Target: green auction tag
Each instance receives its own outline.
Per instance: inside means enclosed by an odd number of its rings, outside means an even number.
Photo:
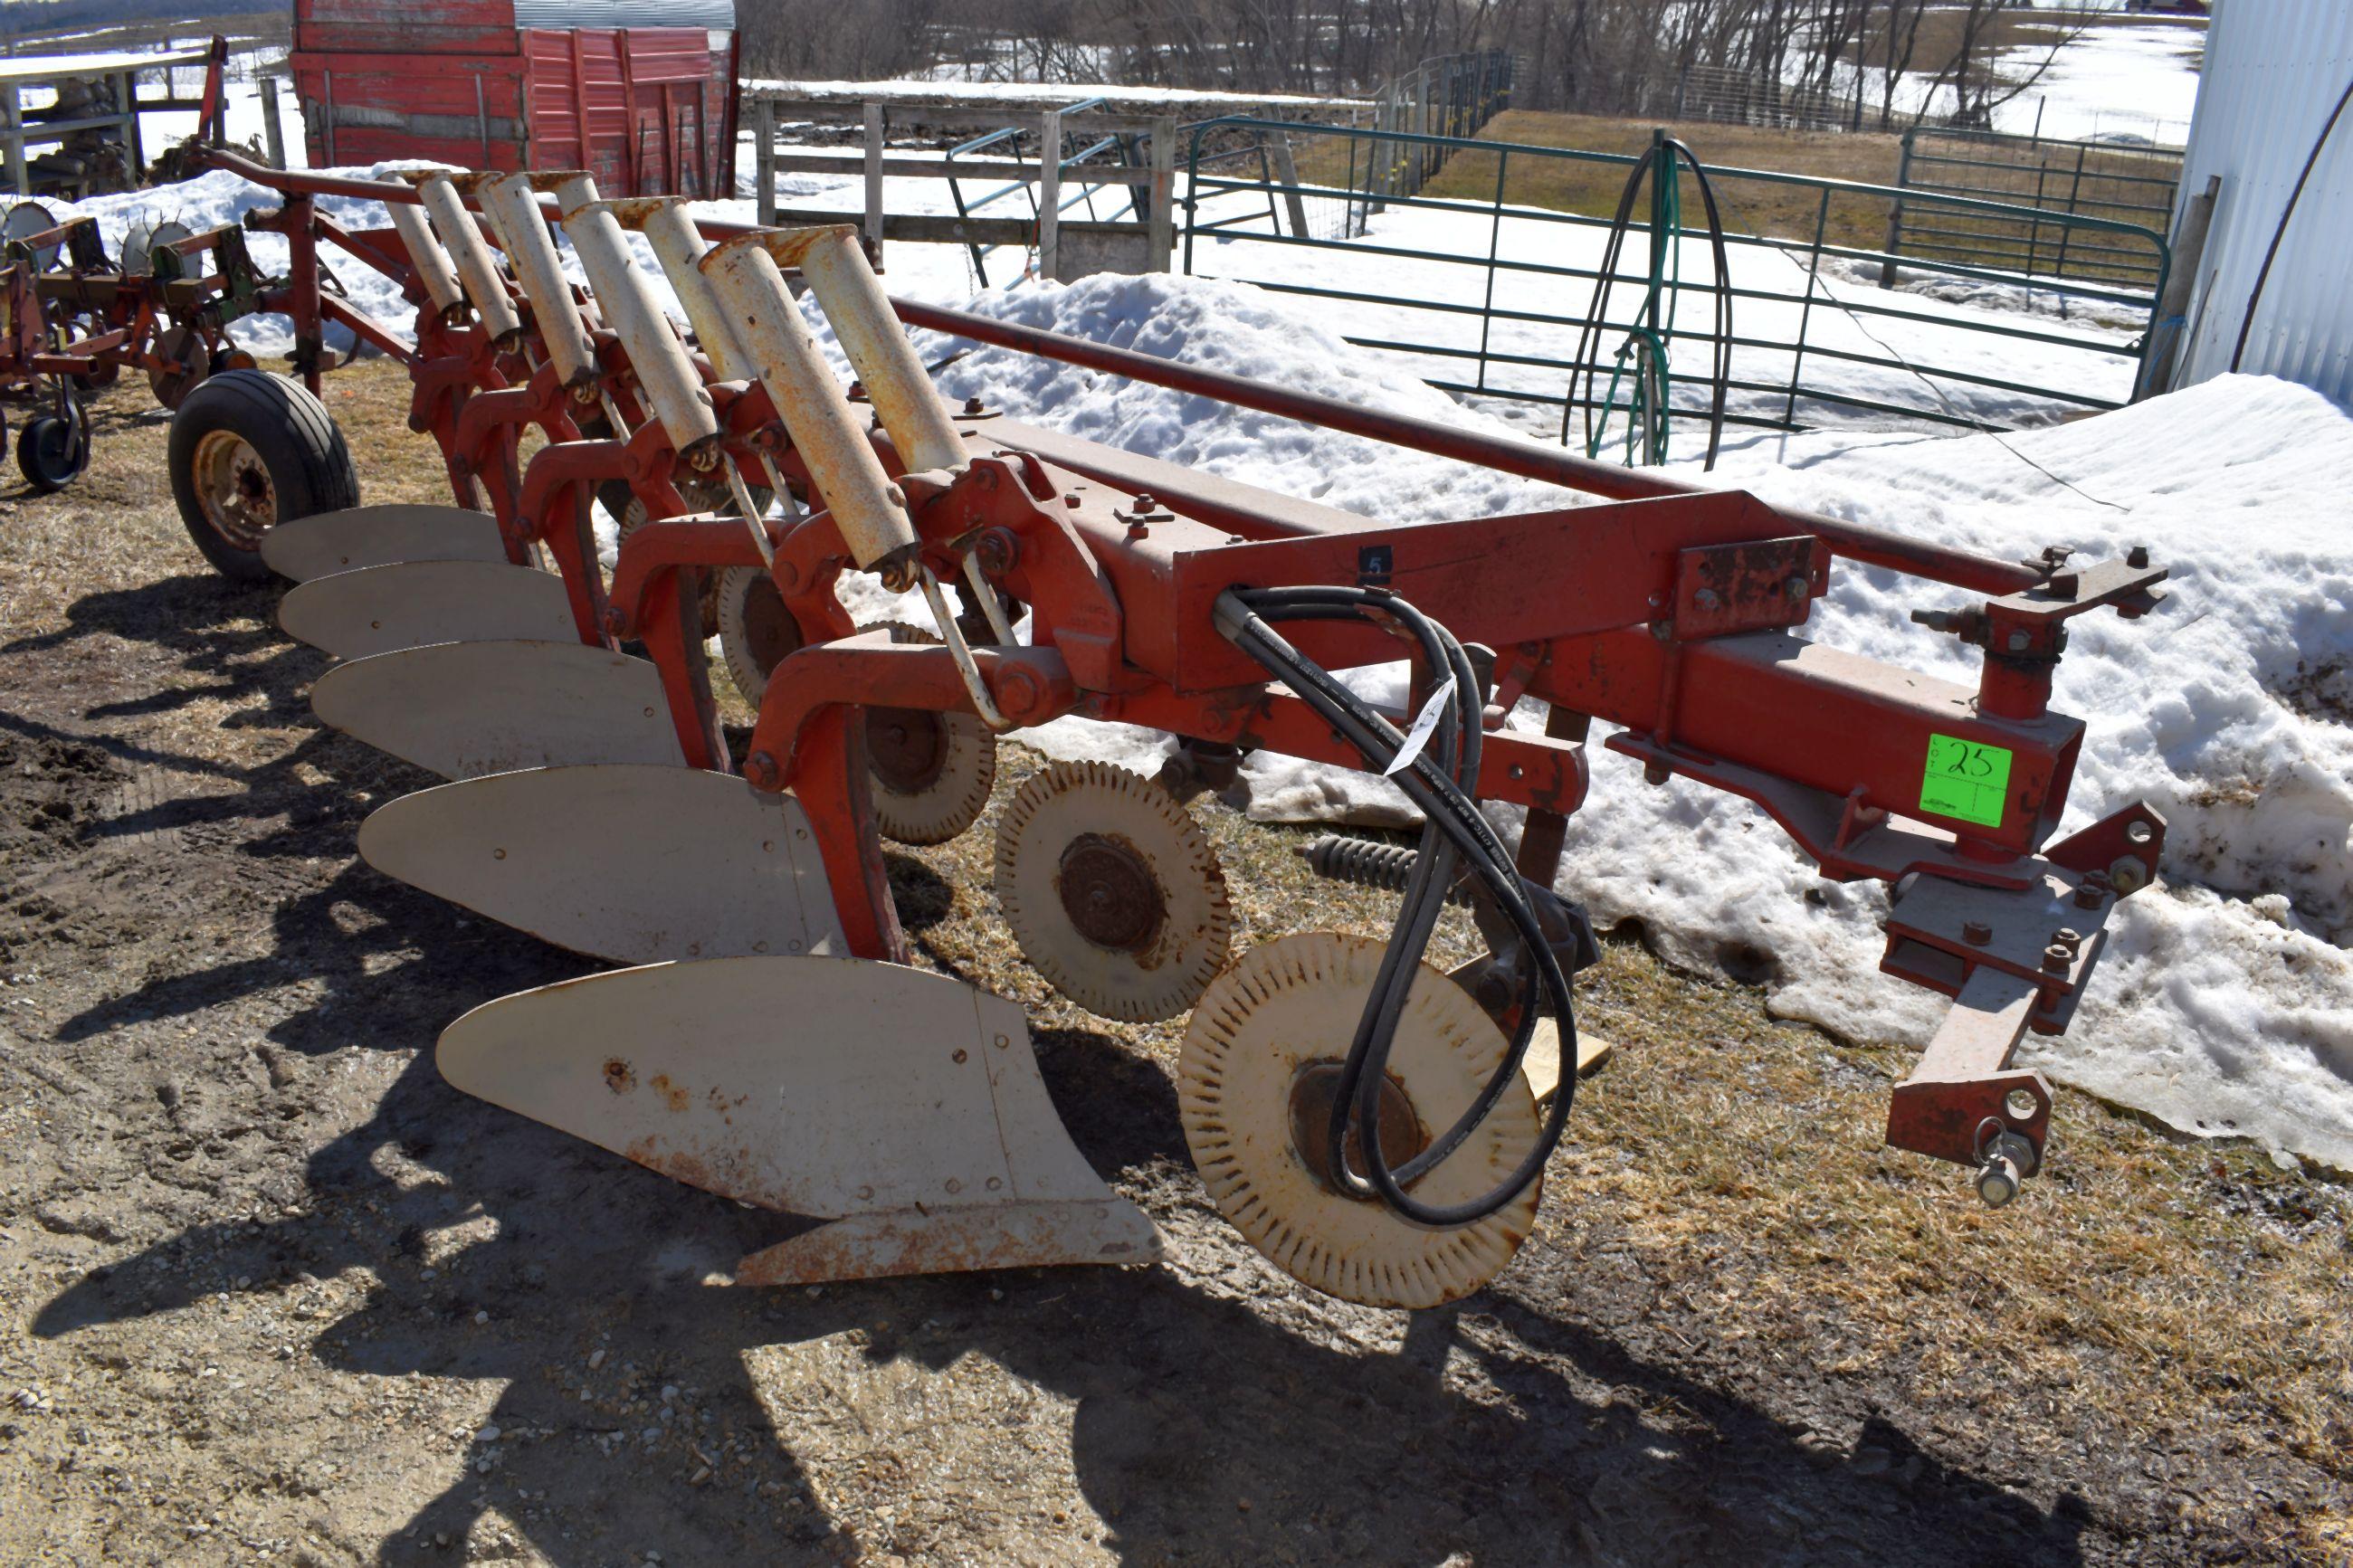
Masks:
[[[1990,827],[2000,827],[2003,818],[2013,752],[2007,749],[1932,732],[1929,739],[1919,805],[1926,811]]]

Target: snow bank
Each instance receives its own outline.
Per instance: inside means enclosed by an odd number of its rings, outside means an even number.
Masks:
[[[2173,601],[2139,624],[2099,615],[2077,622],[2057,701],[2091,723],[2064,833],[2143,797],[2171,822],[2166,883],[2125,904],[2097,985],[2067,1038],[2029,1043],[2027,1058],[2059,1078],[2204,1133],[2240,1132],[2349,1168],[2353,1162],[2353,569],[2347,561],[2353,421],[2317,395],[2282,382],[2231,377],[2102,417],[2000,439],[1842,434],[1756,441],[1729,454],[1717,479],[1766,497],[2011,557],[2059,542],[2105,552],[2144,542],[2174,567]],[[1860,1037],[1926,1039],[1942,1005],[1876,973],[1883,897],[1876,888],[1823,883],[1767,820],[1744,803],[1683,783],[1647,787],[1635,764],[1596,748],[1593,800],[1571,826],[1562,884],[1606,922],[1639,921],[1671,956],[1766,978],[1776,1012]],[[1413,521],[1559,505],[1568,498],[1543,487],[1148,387],[982,349],[955,363],[940,379],[952,395],[985,395],[1021,418],[1375,516]],[[980,301],[992,313],[1398,411],[1502,428],[1401,375],[1383,355],[1346,346],[1328,326],[1244,289],[1179,279],[1099,278],[1076,286],[1029,285]],[[1960,645],[1907,624],[1909,610],[1959,602],[1955,593],[1842,563],[1811,629],[1822,640],[1968,682],[1974,672]],[[1261,818],[1399,821],[1401,802],[1362,777],[1259,758],[1244,772],[1248,810]],[[1049,747],[1155,767],[1163,742],[1061,725],[1039,737]],[[1393,671],[1366,671],[1368,690],[1393,687]]]

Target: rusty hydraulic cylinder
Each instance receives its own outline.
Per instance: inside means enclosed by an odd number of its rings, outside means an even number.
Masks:
[[[419,197],[434,228],[454,261],[467,294],[491,337],[501,348],[512,347],[521,337],[522,326],[491,253],[470,210],[448,172],[435,171],[416,178]]]
[[[752,354],[753,363],[849,550],[860,567],[913,581],[897,568],[913,561],[919,542],[902,494],[890,480],[786,285],[769,247],[773,233],[754,232],[730,240],[711,250],[699,264]]]
[[[857,239],[856,231],[846,225],[784,231],[768,243],[771,255],[780,267],[798,267],[815,296],[908,470],[955,472],[965,463],[965,449]]]
[[[744,381],[754,376],[751,355],[698,265],[711,247],[684,211],[686,199],[678,197],[642,197],[598,203],[624,228],[644,234],[720,381]]]
[[[507,253],[519,285],[531,304],[539,332],[565,387],[579,386],[596,379],[597,372],[593,345],[528,176],[514,174],[485,179],[475,194]]]
[[[627,237],[614,217],[596,198],[593,183],[584,174],[563,183],[555,194],[565,216],[562,223],[577,254],[605,321],[620,338],[640,386],[644,388],[675,448],[683,456],[716,440],[721,433],[711,395],[629,253]]]
[[[387,205],[393,226],[408,253],[419,282],[431,303],[445,321],[453,322],[462,315],[466,300],[450,257],[436,237],[421,206],[394,201]]]

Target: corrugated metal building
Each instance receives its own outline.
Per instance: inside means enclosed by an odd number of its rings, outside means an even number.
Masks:
[[[2236,368],[2295,380],[2353,405],[2353,107],[2337,114],[2353,80],[2353,5],[2345,0],[2219,0],[2209,35],[2174,226],[2178,247],[2188,206],[2217,174],[2221,181],[2202,256],[2189,281],[2184,343],[2172,384],[2189,384]]]
[[[309,156],[314,168],[414,157],[498,170],[588,168],[607,195],[733,194],[737,104],[736,42],[732,0],[295,0],[291,71],[302,110]]]

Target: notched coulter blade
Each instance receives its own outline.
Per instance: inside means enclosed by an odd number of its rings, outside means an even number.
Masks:
[[[801,805],[787,795],[763,794],[733,776],[674,766],[614,764],[533,769],[440,785],[392,801],[369,816],[359,833],[359,851],[373,867],[398,879],[572,951],[625,964],[744,955],[843,955],[846,948],[820,855]]]
[[[259,549],[266,564],[279,575],[300,584],[325,575],[406,561],[449,560],[503,563],[508,559],[496,521],[485,513],[448,505],[389,504],[360,507],[290,520],[274,525],[263,532]]]
[[[312,710],[322,721],[395,756],[453,780],[533,768],[604,763],[646,763],[683,767],[684,755],[672,726],[657,670],[650,662],[575,642],[501,640],[429,645],[355,659],[327,670],[313,686]]]
[[[831,1221],[744,1259],[737,1283],[789,1283],[1051,1264],[1146,1263],[1159,1257],[1159,1236],[1143,1212],[1104,1185],[1070,1140],[1043,1089],[1019,1007],[946,976],[869,960],[751,956],[627,969],[521,993],[475,1008],[442,1033],[438,1065],[454,1087],[578,1136],[674,1178],[750,1205]]]
[[[358,658],[403,648],[451,642],[498,640],[565,640],[574,635],[575,625],[563,579],[537,569],[479,561],[414,561],[329,574],[297,584],[280,601],[279,624],[290,636],[342,659]]]

